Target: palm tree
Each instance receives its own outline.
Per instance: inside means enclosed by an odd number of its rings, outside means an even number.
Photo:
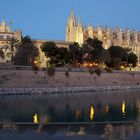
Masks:
[[[17,40],[17,39],[13,37],[11,38],[7,41],[7,46],[10,48],[11,52],[11,62],[13,62],[14,51],[15,53],[19,45],[18,42],[19,44],[19,40]]]

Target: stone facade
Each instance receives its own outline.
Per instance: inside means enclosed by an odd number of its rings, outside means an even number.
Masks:
[[[111,45],[120,46],[127,48],[129,48],[137,55],[138,59],[138,63],[140,64],[140,32],[132,30],[127,29],[124,31],[123,31],[119,28],[113,29],[106,27],[93,27],[89,25],[85,27],[83,27],[81,21],[79,17],[78,24],[77,26],[76,22],[76,18],[73,11],[72,11],[68,20],[67,26],[66,29],[66,41],[73,42],[78,42],[81,46],[85,40],[89,38],[97,38],[103,42],[103,47],[106,49],[110,47]]]
[[[7,26],[7,25],[4,18],[3,19],[0,26],[0,49],[2,49],[4,53],[4,56],[6,57],[2,58],[0,56],[0,63],[3,62],[7,62],[11,61],[11,50],[9,46],[8,42],[11,38],[15,38],[20,41],[21,41],[22,34],[21,31],[17,30],[13,31],[15,32],[11,31],[10,26]]]

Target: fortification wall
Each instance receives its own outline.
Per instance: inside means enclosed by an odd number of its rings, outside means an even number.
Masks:
[[[140,72],[114,72],[110,73],[102,72],[100,76],[99,76],[95,74],[91,74],[87,71],[80,71],[78,72],[74,71],[68,72],[68,75],[66,75],[65,71],[55,71],[55,73],[53,76],[49,76],[46,71],[38,71],[36,72],[32,70],[16,70],[10,69],[8,70],[0,69],[0,88],[12,87],[12,88],[16,87],[17,88],[24,87],[22,88],[37,87],[71,87],[76,86],[74,87],[83,86],[106,86],[133,85],[139,85],[140,83]]]

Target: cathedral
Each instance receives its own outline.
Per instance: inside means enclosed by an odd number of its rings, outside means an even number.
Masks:
[[[76,22],[76,18],[73,11],[72,11],[69,17],[66,29],[66,41],[69,42],[76,42],[80,44],[78,45],[82,45],[86,39],[91,38],[97,38],[101,41],[103,42],[103,47],[106,49],[113,45],[114,46],[120,46],[125,48],[129,48],[137,55],[138,59],[138,64],[140,64],[140,32],[133,30],[126,29],[125,31],[124,31],[119,28],[113,29],[106,27],[93,27],[89,25],[84,27],[82,24],[80,17],[77,24]]]

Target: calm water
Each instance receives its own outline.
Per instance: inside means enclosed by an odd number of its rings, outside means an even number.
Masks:
[[[120,121],[139,121],[140,117],[140,92],[139,90],[137,91],[119,91],[87,93],[69,93],[66,95],[59,95],[55,94],[49,95],[45,95],[23,96],[1,96],[0,99],[0,122],[32,122],[36,121],[44,123],[65,122],[97,122]]]
[[[79,136],[85,135],[84,139],[93,139],[94,136],[96,140],[101,139],[117,140],[129,138],[134,140],[133,136],[140,134],[140,90],[131,91],[114,91],[108,92],[104,91],[100,92],[84,93],[80,93],[56,94],[43,95],[25,96],[0,96],[0,139],[7,139],[14,140],[18,138],[17,140],[30,138],[34,137],[38,140],[40,140],[40,136],[43,136],[42,140],[50,140],[50,136],[56,140],[63,139],[80,140],[84,138]],[[7,133],[6,129],[14,130],[14,133]],[[40,135],[38,135],[38,131]]]

